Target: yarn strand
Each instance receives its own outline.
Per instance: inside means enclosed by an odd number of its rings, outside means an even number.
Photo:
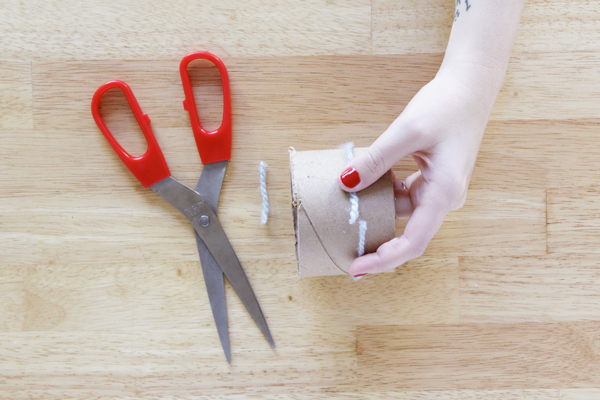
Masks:
[[[259,170],[260,176],[260,187],[262,199],[262,207],[261,224],[266,224],[268,219],[269,207],[267,191],[266,186],[266,169],[268,165],[264,161],[260,161],[260,166]]]
[[[361,220],[359,222],[359,241],[357,251],[359,257],[363,255],[364,255],[365,249],[365,245],[367,226],[367,221]]]
[[[363,255],[364,255],[365,249],[364,249],[366,237],[367,226],[367,222],[363,220],[359,220],[359,241],[357,250],[358,256],[359,257]],[[353,282],[356,282],[363,278],[363,276],[359,276],[355,277],[352,277]]]

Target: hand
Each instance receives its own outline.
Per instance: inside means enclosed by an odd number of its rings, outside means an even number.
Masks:
[[[410,216],[402,235],[380,246],[376,252],[357,258],[350,266],[349,273],[354,276],[385,271],[423,254],[429,243],[441,226],[448,212],[461,208],[465,201],[469,183],[481,142],[497,92],[496,88],[485,86],[485,72],[474,66],[463,66],[458,69],[450,70],[441,69],[435,78],[417,93],[402,113],[382,135],[361,155],[352,160],[346,167],[339,180],[340,187],[349,192],[360,191],[376,181],[397,162],[408,155],[412,155],[420,170],[408,177],[403,184],[398,180],[394,180],[396,214],[398,218]]]

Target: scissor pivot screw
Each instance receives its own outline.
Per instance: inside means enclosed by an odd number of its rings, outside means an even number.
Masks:
[[[199,219],[200,225],[203,227],[207,227],[210,223],[210,219],[208,215],[201,215]]]

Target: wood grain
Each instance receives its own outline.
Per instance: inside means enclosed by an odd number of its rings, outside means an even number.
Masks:
[[[569,0],[552,1],[544,0],[530,0],[525,3],[518,35],[513,48],[513,54],[518,55],[536,53],[551,54],[578,51],[597,51],[599,47],[600,31],[600,17],[599,10],[593,2],[582,0],[573,1]],[[389,0],[375,0],[372,5],[373,25],[373,54],[407,54],[444,51],[448,40],[456,2],[442,2],[431,0],[414,2]]]
[[[397,62],[381,57],[363,56],[255,58],[234,58],[223,55],[231,81],[233,120],[234,128],[294,126],[298,132],[309,137],[318,133],[307,129],[301,129],[298,124],[319,125],[376,122],[390,123],[418,90],[434,76],[441,61],[440,54],[399,56],[394,57]],[[121,61],[34,63],[34,87],[39,94],[35,105],[37,126],[51,126],[58,129],[71,129],[84,123],[93,128],[93,120],[82,121],[78,116],[89,112],[90,99],[97,86],[111,79],[122,79],[131,86],[144,112],[148,114],[157,128],[189,127],[189,117],[182,107],[183,93],[178,68],[180,59],[176,58],[164,61]],[[219,87],[203,85],[201,89],[210,95]],[[374,82],[367,91],[362,82],[366,77]],[[209,102],[217,113],[219,103]],[[71,69],[80,71],[75,77],[70,73]],[[54,82],[62,82],[64,87],[58,87]]]
[[[596,399],[600,397],[600,389],[565,389],[560,391],[560,400],[591,400]]]
[[[440,254],[510,256],[541,255],[546,253],[546,246],[545,229],[546,217],[545,192],[538,190],[520,191],[484,190],[472,189],[463,208],[448,215],[442,227],[427,249],[427,254]]]
[[[374,0],[372,4],[373,38],[373,54],[380,54],[443,53],[447,44],[454,15],[454,4],[450,2],[441,2],[433,0],[414,2],[402,2],[387,0]]]
[[[32,84],[31,63],[23,61],[0,61],[0,129],[31,129],[33,122]]]
[[[358,56],[306,58],[301,57],[237,59],[224,57],[231,78],[234,126],[255,126],[292,125],[301,121],[306,124],[359,123],[382,123],[388,126],[418,90],[434,76],[441,61],[441,53],[398,56]],[[121,79],[129,83],[146,113],[150,115],[156,126],[169,127],[187,126],[188,118],[179,101],[163,101],[163,99],[184,99],[177,68],[179,60],[175,59],[167,61],[129,61],[111,62],[33,63],[33,83],[37,94],[35,105],[36,125],[50,126],[60,129],[69,129],[82,121],[76,116],[89,111],[89,99],[98,85],[110,79]],[[555,55],[541,55],[515,56],[509,68],[505,82],[497,100],[491,120],[524,120],[590,118],[598,119],[600,115],[594,101],[600,94],[600,75],[595,67],[600,60],[599,56],[588,53],[559,53]],[[370,81],[367,91],[362,82],[366,76]],[[279,93],[278,101],[274,101],[272,93]],[[297,115],[298,108],[303,110],[303,118]],[[66,71],[77,70],[78,74],[74,76]],[[578,96],[571,99],[574,87]],[[582,74],[587,77],[584,82],[581,78]],[[545,98],[541,104],[537,98]],[[164,96],[156,96],[157,91]]]
[[[5,319],[12,325],[4,325],[1,330],[5,331],[140,330],[165,329],[173,327],[184,330],[198,329],[207,325],[214,326],[198,261],[186,263],[131,265],[124,264],[58,265],[4,267],[0,274],[4,302],[2,307],[10,318]],[[458,323],[458,264],[456,259],[437,260],[414,261],[391,276],[378,277],[358,283],[344,277],[330,279],[318,278],[298,280],[293,263],[278,269],[275,262],[256,261],[244,262],[246,271],[277,340],[279,336],[277,331],[298,324],[306,325],[305,330],[322,327],[354,329],[357,321],[377,325],[392,320],[410,324],[439,323]],[[233,291],[227,285],[231,331],[244,332],[242,343],[254,337],[262,344],[264,340]],[[377,309],[372,309],[372,301],[385,305]],[[111,300],[99,302],[94,299],[105,297]],[[364,293],[374,293],[366,298]]]
[[[597,245],[600,237],[600,207],[597,201],[600,193],[596,185],[595,185],[587,188],[574,188],[568,191],[557,189],[550,190],[548,196],[548,249],[550,253],[556,253],[571,254],[583,252],[597,254],[600,250]]]
[[[298,391],[290,387],[286,393],[276,394],[265,394],[259,395],[251,394],[218,396],[220,395],[203,395],[198,392],[198,396],[203,399],[223,399],[223,398],[235,400],[247,399],[284,400],[307,400],[315,398],[325,398],[335,400],[380,400],[437,400],[441,399],[458,400],[532,400],[558,400],[558,390],[474,390],[422,391],[390,392],[331,392],[329,388],[319,391]],[[152,398],[159,398],[154,396],[158,393],[152,392]]]
[[[597,150],[600,145],[598,136],[594,134],[598,127],[599,119],[586,119],[558,120],[551,119],[532,121],[494,121],[489,124],[485,135],[469,188],[487,188],[506,191],[551,188],[548,196],[552,197],[555,193],[564,193],[572,188],[583,188],[600,179]]]
[[[496,101],[491,119],[510,119],[515,120],[542,119],[563,120],[585,118],[598,118],[600,114],[598,108],[594,106],[592,99],[597,97],[600,92],[600,81],[597,74],[598,52],[570,51],[568,52],[536,53],[520,55],[514,54],[509,65],[503,87]],[[538,99],[545,99],[541,103]]]
[[[273,352],[264,342],[263,350],[253,349],[237,349],[231,356],[239,361],[232,367],[222,361],[223,356],[217,340],[205,339],[208,329],[190,331],[172,330],[145,332],[78,332],[2,334],[2,341],[11,345],[3,350],[5,358],[10,361],[13,368],[3,373],[6,380],[0,386],[5,392],[20,387],[29,391],[50,392],[64,390],[62,377],[69,376],[79,384],[71,390],[73,395],[83,397],[97,394],[105,396],[130,397],[149,395],[154,391],[168,391],[172,397],[192,391],[201,391],[205,394],[218,394],[222,392],[241,392],[269,384],[274,386],[276,391],[282,391],[281,386],[298,387],[320,387],[330,385],[334,382],[350,384],[355,370],[356,355],[351,333],[345,338],[339,332],[321,333],[320,337],[327,338],[327,345],[323,348],[311,343],[310,356],[306,357],[308,347],[299,347]],[[24,357],[29,351],[37,354],[35,365],[30,365]],[[173,373],[179,377],[176,383],[169,378]],[[276,372],[285,368],[286,374]],[[15,382],[12,387],[6,382]],[[337,339],[339,346],[333,345]]]
[[[466,257],[460,259],[460,296],[461,300],[460,321],[466,323],[494,322],[517,323],[524,321],[538,322],[553,321],[573,321],[596,320],[600,309],[600,294],[597,290],[600,278],[600,270],[596,258],[591,256],[560,257],[548,256],[544,257],[476,258]]]
[[[270,0],[250,2],[225,2],[215,0],[192,3],[185,1],[164,2],[159,0],[122,2],[114,0],[100,2],[72,2],[66,8],[57,0],[35,2],[30,8],[23,5],[11,13],[0,29],[3,40],[3,57],[36,60],[76,60],[137,59],[150,60],[179,58],[183,54],[200,49],[223,55],[253,56],[257,55],[278,56],[344,54],[371,54],[370,0],[357,0],[340,2],[314,0],[303,2]]]
[[[525,387],[548,388],[572,387],[591,388],[600,385],[600,375],[597,367],[600,350],[597,334],[600,325],[597,321],[568,323],[475,324],[414,326],[359,327],[357,331],[358,372],[362,386],[381,390],[468,389],[516,389]]]

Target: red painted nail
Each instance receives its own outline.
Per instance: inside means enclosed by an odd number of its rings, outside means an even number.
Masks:
[[[362,274],[354,275],[354,278],[361,277],[367,274],[368,273],[364,273]]]
[[[341,180],[344,185],[349,188],[353,188],[357,186],[361,181],[358,172],[353,168],[349,168],[342,172],[341,176]]]

